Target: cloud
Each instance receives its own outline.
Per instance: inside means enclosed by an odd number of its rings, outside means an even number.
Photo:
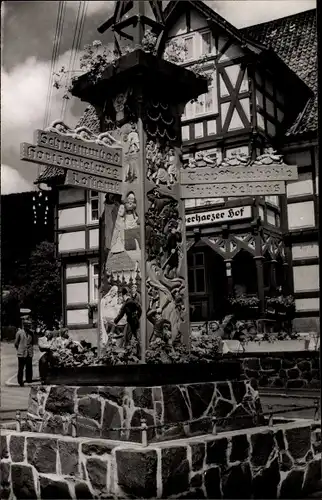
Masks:
[[[1,195],[5,195],[13,193],[18,193],[22,192],[33,191],[36,189],[33,183],[27,180],[15,169],[7,165],[3,164],[1,166]]]
[[[9,73],[2,69],[1,102],[1,112],[2,122],[1,133],[2,139],[1,162],[17,171],[23,172],[23,177],[32,183],[36,179],[38,172],[38,166],[31,163],[21,162],[20,157],[20,142],[34,142],[34,130],[43,128],[46,108],[50,71],[50,63],[37,61],[36,57],[29,57],[24,63],[16,66]],[[52,88],[49,122],[62,117],[63,104],[66,103],[66,111],[64,121],[72,127],[76,124],[85,107],[83,103],[78,102],[73,98],[66,102],[63,98],[64,89],[57,90]],[[67,68],[70,58],[70,51],[66,51],[59,59],[57,65],[57,71],[64,64]]]
[[[316,6],[316,0],[298,0],[294,1],[286,0],[212,0],[205,0],[206,4],[219,14],[226,20],[238,28],[244,27],[269,21],[297,13],[303,11],[315,8]]]
[[[107,17],[106,16],[106,20],[111,14],[114,8],[114,6],[115,2],[110,0],[109,2],[103,1],[89,0],[87,3],[87,15],[91,16],[96,14],[99,13],[105,13]],[[67,3],[67,7],[68,7],[76,11],[77,11],[79,6],[80,2],[74,1],[68,1]]]

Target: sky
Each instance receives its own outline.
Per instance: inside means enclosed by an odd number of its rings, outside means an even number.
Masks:
[[[49,122],[62,117],[63,107],[63,90],[57,90],[49,86],[52,56],[59,2],[51,0],[39,0],[29,1],[9,0],[1,3],[2,40],[1,51],[1,194],[6,194],[33,190],[38,171],[37,165],[20,161],[20,142],[33,142],[33,131],[45,126],[45,117],[48,99],[50,97],[48,111]],[[114,5],[113,1],[92,0],[88,2],[67,1],[56,65],[53,71],[57,71],[64,65],[69,66],[78,10],[80,6],[86,3],[87,7],[84,25],[74,68],[79,70],[79,59],[83,46],[95,40],[100,40],[104,44],[109,44],[112,40],[110,31],[100,35],[96,28],[111,16]],[[238,28],[272,20],[316,7],[316,0],[214,0],[205,2],[225,19]],[[76,125],[86,106],[74,98],[67,102],[63,121],[72,127]]]

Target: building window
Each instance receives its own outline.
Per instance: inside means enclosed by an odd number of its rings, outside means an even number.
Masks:
[[[195,104],[195,113],[196,115],[213,113],[218,112],[218,107],[216,106],[216,102],[217,96],[215,90],[214,80],[216,76],[214,74],[212,79],[208,85],[208,93],[204,94],[199,97]]]
[[[99,193],[96,191],[90,190],[88,196],[88,223],[98,223],[99,219]]]
[[[201,33],[201,38],[202,42],[201,49],[201,55],[205,55],[212,54],[213,50],[212,37],[212,35],[210,31],[206,31],[206,32]]]
[[[185,61],[189,61],[193,59],[194,59],[194,38],[193,36],[189,36],[184,38],[185,53],[184,57]]]
[[[200,252],[198,253],[190,254],[188,257],[188,271],[189,293],[205,293],[206,291],[205,269],[204,258],[204,253]]]
[[[96,262],[91,262],[90,265],[90,302],[98,302],[99,296],[99,264]]]

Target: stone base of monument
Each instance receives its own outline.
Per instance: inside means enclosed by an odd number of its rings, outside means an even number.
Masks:
[[[51,368],[48,372],[45,379],[46,385],[65,385],[88,386],[96,385],[117,386],[146,386],[148,381],[149,386],[154,386],[174,384],[191,383],[227,380],[240,380],[241,368],[240,360],[228,360],[220,359],[213,363],[205,363],[157,364],[107,365]]]
[[[147,498],[208,498],[212,499],[253,498],[288,499],[307,498],[321,487],[321,423],[308,420],[277,424],[272,427],[267,426],[151,444],[145,447],[139,444],[83,437],[72,438],[55,434],[42,434],[1,430],[1,498],[58,499]]]
[[[103,438],[123,441],[142,442],[142,418],[147,425],[146,434],[147,443],[176,438],[212,433],[215,425],[218,432],[252,427],[261,423],[261,406],[259,397],[249,381],[225,381],[188,384],[166,385],[150,387],[121,387],[100,385],[90,386],[70,386],[56,385],[31,387],[27,416],[26,429],[35,432]]]

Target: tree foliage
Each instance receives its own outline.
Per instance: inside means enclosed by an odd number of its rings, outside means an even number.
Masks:
[[[61,293],[61,285],[60,264],[56,256],[54,244],[49,242],[41,242],[31,254],[28,265],[24,268],[26,273],[25,278],[22,282],[12,284],[7,287],[8,292],[3,303],[4,310],[2,316],[6,315],[5,306],[14,303],[19,304],[20,309],[22,307],[30,308],[32,319],[36,328],[41,329],[53,329],[57,327],[61,319],[62,308]]]

